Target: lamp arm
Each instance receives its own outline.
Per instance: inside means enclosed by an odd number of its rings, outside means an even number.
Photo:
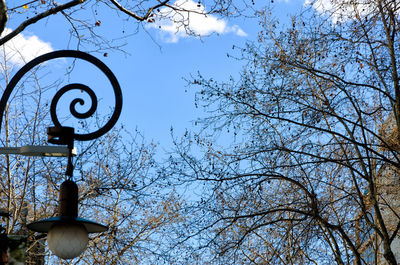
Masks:
[[[115,107],[113,113],[107,123],[96,131],[85,134],[78,134],[74,133],[74,139],[82,141],[92,140],[101,136],[108,132],[116,123],[120,115],[122,107],[122,94],[120,86],[115,76],[109,68],[101,61],[95,57],[82,51],[66,50],[61,50],[44,54],[32,60],[22,67],[13,77],[7,86],[0,100],[0,131],[1,133],[2,122],[7,103],[13,90],[23,76],[34,67],[46,61],[58,58],[66,57],[82,59],[94,65],[104,73],[113,87],[115,99]],[[83,104],[83,99],[79,98],[72,100],[70,107],[71,114],[76,118],[83,119],[90,117],[97,110],[97,99],[93,90],[85,85],[76,83],[74,84],[69,84],[61,88],[55,95],[51,103],[50,112],[52,121],[56,127],[62,127],[56,115],[56,106],[61,96],[65,93],[73,89],[78,89],[84,91],[89,94],[92,102],[91,108],[85,113],[80,113],[76,111],[75,107],[77,103]]]

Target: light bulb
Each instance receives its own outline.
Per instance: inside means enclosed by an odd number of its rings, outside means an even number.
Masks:
[[[57,256],[63,259],[70,259],[74,258],[78,256],[86,249],[88,242],[88,232],[82,224],[76,223],[59,223],[61,224],[56,224],[52,227],[50,229],[47,236],[48,245],[51,251]]]

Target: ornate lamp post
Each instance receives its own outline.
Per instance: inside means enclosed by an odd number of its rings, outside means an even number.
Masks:
[[[92,89],[82,84],[78,83],[69,84],[58,90],[52,100],[50,107],[50,114],[54,127],[48,127],[48,142],[57,145],[67,146],[68,150],[68,162],[66,172],[66,179],[61,185],[59,200],[58,216],[38,221],[28,224],[28,229],[36,232],[47,233],[48,244],[53,253],[59,257],[65,259],[70,259],[79,256],[86,248],[88,241],[88,233],[95,233],[107,231],[107,226],[95,222],[78,217],[78,187],[73,180],[73,152],[74,140],[85,141],[96,139],[109,131],[116,123],[120,115],[122,107],[122,94],[120,86],[115,76],[107,66],[95,57],[80,51],[62,50],[45,54],[34,59],[21,68],[10,81],[3,94],[0,100],[0,130],[7,102],[13,90],[22,77],[35,66],[46,61],[58,58],[76,58],[87,61],[94,65],[104,73],[113,87],[115,99],[115,106],[114,111],[107,123],[96,131],[85,134],[76,134],[73,127],[63,127],[57,118],[56,111],[57,104],[62,95],[71,90],[76,90],[84,91],[90,96],[91,102],[91,107],[87,112],[83,113],[76,111],[76,104],[84,105],[84,100],[80,98],[72,100],[70,107],[70,112],[75,118],[82,119],[88,118],[94,114],[97,108],[97,97]]]

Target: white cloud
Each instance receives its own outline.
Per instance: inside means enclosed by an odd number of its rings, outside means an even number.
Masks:
[[[333,0],[305,0],[305,4],[313,7],[319,13],[328,15],[332,18],[333,23],[344,22],[356,19],[358,17],[363,17],[371,14],[374,7],[373,1],[369,0],[358,0],[360,1],[346,0],[339,1]]]
[[[9,41],[0,48],[0,57],[3,62],[5,62],[20,66],[28,62],[38,56],[45,53],[53,51],[50,43],[42,41],[38,37],[34,35],[30,36],[26,36],[22,34],[18,34],[18,35]],[[11,32],[11,29],[7,28],[3,31],[2,36],[6,35]]]
[[[176,10],[172,10],[169,8],[163,8],[154,16],[154,22],[148,25],[149,28],[159,29],[163,40],[169,42],[177,42],[181,38],[187,37],[191,35],[206,36],[215,33],[222,34],[233,33],[239,36],[248,36],[238,25],[229,26],[225,20],[219,19],[213,15],[206,15],[206,10],[204,6],[191,0],[177,0],[173,5]]]

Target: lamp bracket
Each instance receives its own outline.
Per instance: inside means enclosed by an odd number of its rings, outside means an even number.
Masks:
[[[47,128],[48,140],[49,143],[60,145],[66,145],[70,148],[73,148],[74,136],[75,136],[73,127],[64,127],[60,126],[62,127],[49,127]]]

